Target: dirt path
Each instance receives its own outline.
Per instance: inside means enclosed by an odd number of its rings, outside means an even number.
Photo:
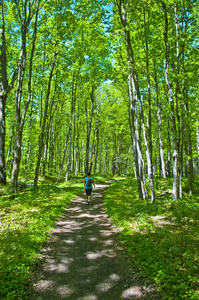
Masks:
[[[59,222],[57,223],[52,236],[45,251],[45,260],[40,270],[30,299],[34,300],[47,299],[62,299],[81,300],[85,299],[90,300],[106,300],[129,299],[157,299],[154,295],[145,288],[141,281],[130,267],[126,258],[118,248],[118,236],[116,231],[111,225],[103,205],[103,198],[106,191],[111,182],[107,182],[102,185],[97,185],[93,192],[92,197],[91,205],[87,204],[83,193],[74,199],[63,215]]]

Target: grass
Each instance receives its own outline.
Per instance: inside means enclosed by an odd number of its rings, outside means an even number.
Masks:
[[[179,299],[194,300],[199,299],[199,290],[198,286],[199,282],[199,254],[198,256],[199,246],[198,242],[199,234],[199,225],[198,221],[199,211],[199,203],[198,178],[195,183],[196,195],[192,196],[186,195],[187,187],[187,183],[185,180],[183,188],[184,192],[183,199],[178,201],[173,201],[171,196],[172,184],[172,179],[165,180],[160,178],[156,178],[156,184],[157,200],[152,204],[148,201],[140,201],[138,196],[136,179],[128,178],[126,180],[117,182],[110,186],[105,197],[105,203],[107,212],[112,219],[112,222],[116,225],[120,232],[120,237],[124,248],[128,250],[128,254],[132,261],[141,271],[142,275],[151,282],[155,282],[158,289],[162,295],[162,299],[173,300]]]
[[[34,267],[40,262],[42,258],[40,252],[45,243],[50,236],[56,222],[60,217],[63,211],[76,195],[83,191],[83,176],[74,176],[66,183],[62,179],[58,186],[55,185],[56,180],[52,175],[45,178],[40,178],[39,186],[35,188],[31,186],[22,188],[20,193],[14,197],[10,193],[10,185],[0,185],[0,267],[0,298],[5,300],[28,299],[28,291]],[[102,182],[108,179],[106,176],[96,176],[96,183]]]

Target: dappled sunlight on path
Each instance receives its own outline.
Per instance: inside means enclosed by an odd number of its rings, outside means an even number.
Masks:
[[[38,280],[34,285],[34,289],[30,299],[64,299],[81,300],[85,299],[90,300],[145,299],[149,299],[149,295],[139,279],[135,276],[134,271],[130,269],[126,258],[117,247],[118,239],[117,232],[111,225],[108,216],[106,215],[103,203],[103,198],[106,191],[111,182],[107,182],[102,185],[97,185],[93,192],[91,204],[87,204],[83,193],[74,199],[70,205],[65,211],[62,217],[56,225],[52,237],[45,250],[45,260],[41,268],[38,272]]]

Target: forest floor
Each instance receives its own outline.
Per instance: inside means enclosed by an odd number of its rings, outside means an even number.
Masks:
[[[37,266],[33,280],[33,286],[30,292],[30,300],[48,299],[95,300],[140,299],[161,299],[153,285],[147,287],[145,281],[141,276],[138,270],[136,270],[128,259],[121,247],[117,230],[112,226],[104,207],[103,200],[107,189],[113,181],[108,181],[103,184],[96,185],[92,194],[92,200],[90,205],[86,204],[85,195],[83,192],[78,196],[74,198],[65,211],[53,230],[52,236],[43,249],[42,254],[44,258],[42,265]]]

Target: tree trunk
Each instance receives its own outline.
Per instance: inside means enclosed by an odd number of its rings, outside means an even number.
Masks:
[[[162,122],[161,111],[159,100],[159,93],[157,77],[156,70],[155,61],[154,64],[154,75],[155,79],[156,93],[156,98],[157,112],[158,128],[159,146],[159,152],[161,164],[161,171],[163,178],[166,178],[165,164],[164,159],[163,146],[162,139],[161,126]]]
[[[188,157],[188,174],[189,190],[189,194],[193,194],[193,177],[194,179],[193,170],[193,159],[192,148],[191,129],[191,119],[188,101],[188,93],[186,90],[185,83],[185,79],[187,75],[186,72],[184,60],[185,55],[184,53],[185,45],[183,45],[182,58],[183,69],[184,77],[182,83],[182,95],[184,106],[187,116],[188,117],[184,118],[184,126],[183,128],[186,133],[188,137],[188,141],[187,141],[185,150],[185,152],[187,147],[188,149],[187,153]],[[199,138],[198,140],[199,135],[198,134],[197,141],[197,145],[198,153],[199,155]]]
[[[85,171],[86,175],[89,169],[89,157],[90,139],[92,124],[93,115],[94,111],[94,87],[92,84],[91,99],[91,108],[90,119],[88,123],[87,108],[86,106],[87,125],[87,133],[86,146],[86,150],[85,165],[86,163],[85,167]]]
[[[6,164],[6,168],[7,170],[9,166],[10,168],[10,161],[9,163],[10,159],[9,161],[10,154],[12,155],[11,151],[12,151],[13,140],[14,134],[14,126],[15,126],[14,122],[13,122],[10,129],[10,136],[9,147],[7,153]]]
[[[97,128],[96,137],[96,149],[95,158],[94,169],[94,173],[98,172],[97,171],[97,163],[98,159],[99,145],[99,128]]]
[[[21,60],[19,64],[18,65],[18,81],[15,100],[16,119],[17,121],[16,140],[16,144],[14,152],[14,156],[12,172],[11,181],[11,192],[13,193],[17,193],[17,183],[19,172],[20,165],[21,161],[21,154],[22,140],[22,136],[23,128],[25,120],[21,118],[21,103],[23,86],[23,82],[26,64],[26,40],[27,28],[23,23],[22,26],[22,51]]]
[[[171,137],[170,126],[170,118],[168,118],[167,125],[167,158],[166,169],[166,173],[167,177],[171,177],[171,140],[170,135]]]
[[[76,139],[76,143],[75,158],[76,156],[75,165],[75,174],[76,176],[79,170],[80,173],[80,158],[79,143],[79,135],[80,137],[79,128],[79,99],[78,101],[78,110],[77,114],[76,129],[77,134]]]
[[[175,112],[173,94],[172,85],[169,79],[169,57],[170,53],[169,49],[168,32],[168,22],[167,9],[165,3],[161,1],[164,13],[165,21],[165,26],[164,37],[165,47],[166,63],[165,74],[165,78],[169,93],[170,104],[171,110],[172,131],[173,135],[173,193],[172,191],[173,196],[173,200],[177,200],[178,197],[177,192],[177,186],[178,172],[177,168],[178,156],[177,134],[176,127]]]
[[[44,136],[46,124],[47,114],[48,110],[49,100],[51,89],[51,84],[53,76],[53,73],[55,65],[57,53],[54,50],[54,55],[50,73],[49,78],[47,92],[45,100],[45,108],[43,120],[41,132],[39,139],[39,145],[38,154],[37,163],[35,171],[34,184],[34,186],[37,186],[40,165],[41,159],[44,143]]]
[[[133,134],[133,148],[134,160],[136,168],[136,173],[138,185],[138,189],[139,197],[140,200],[144,199],[148,199],[148,197],[144,173],[144,162],[140,146],[138,127],[137,108],[135,94],[135,89],[133,84],[132,81],[131,72],[128,79],[129,87],[130,106],[131,118],[132,125],[131,126]]]
[[[93,162],[94,164],[94,159],[96,151],[96,148],[98,136],[99,118],[99,110],[97,105],[97,116],[95,128],[93,136],[93,144],[91,157],[89,171],[92,172]]]
[[[124,6],[121,6],[121,2],[119,7],[119,13],[122,24],[124,28],[125,39],[126,43],[126,48],[128,60],[128,62],[131,66],[131,74],[132,74],[131,78],[132,82],[132,86],[135,92],[134,93],[136,96],[134,98],[138,97],[137,98],[139,104],[140,114],[140,119],[142,127],[143,135],[145,144],[147,161],[148,169],[148,177],[150,185],[151,191],[151,202],[155,202],[155,194],[153,178],[153,174],[152,163],[149,151],[148,143],[146,135],[146,131],[144,121],[144,117],[141,98],[139,89],[138,78],[137,72],[133,66],[135,65],[133,49],[131,42],[130,34],[129,30],[125,29],[128,27],[128,19],[126,11]]]
[[[18,11],[20,18],[24,20],[21,27],[22,37],[21,59],[19,60],[18,67],[18,81],[15,100],[16,120],[17,120],[16,145],[14,152],[13,168],[12,172],[11,183],[11,191],[16,194],[17,190],[17,183],[19,172],[21,160],[22,136],[23,132],[23,128],[25,123],[27,111],[31,100],[31,96],[32,90],[31,91],[32,77],[32,72],[33,58],[35,49],[35,45],[37,33],[37,24],[39,9],[39,0],[37,2],[37,7],[33,35],[33,39],[31,52],[29,68],[28,87],[28,98],[24,106],[24,110],[21,116],[21,105],[23,86],[23,81],[25,72],[26,64],[26,42],[28,29],[32,17],[31,14],[31,10],[29,10],[29,16],[27,9],[27,1],[25,2],[24,7],[24,16],[20,16],[20,11]]]
[[[29,167],[29,163],[30,153],[30,147],[31,149],[30,144],[30,138],[28,141],[28,149],[26,157],[25,172],[25,180],[27,180],[27,175]]]
[[[5,112],[6,102],[8,94],[12,89],[15,81],[17,77],[18,68],[16,67],[11,79],[11,83],[9,84],[8,85],[7,70],[7,66],[6,45],[5,30],[4,9],[4,3],[2,0],[1,6],[2,26],[0,29],[0,39],[1,37],[0,44],[0,78],[0,183],[5,184],[6,184],[6,177],[5,156],[5,138],[6,134],[5,129],[5,120],[6,120],[5,116]],[[21,58],[21,53],[20,51],[19,62]]]
[[[75,103],[74,99],[72,99],[71,108],[71,112],[69,126],[68,131],[66,137],[65,145],[64,149],[63,158],[61,162],[58,176],[56,184],[57,182],[58,184],[61,174],[62,170],[64,165],[65,157],[67,149],[69,139],[71,135],[72,127],[72,122]]]
[[[176,3],[174,3],[175,24],[176,28],[176,39],[177,37],[176,46],[176,54],[177,64],[176,73],[177,71],[176,82],[175,101],[176,114],[177,120],[177,139],[178,155],[179,159],[178,160],[178,174],[179,172],[178,180],[179,184],[178,186],[178,190],[179,198],[182,199],[182,155],[181,150],[183,150],[182,147],[181,132],[182,134],[181,121],[182,117],[183,119],[183,114],[181,114],[181,118],[180,119],[179,108],[179,104],[178,106],[180,92],[179,81],[179,72],[180,74],[179,60],[180,56],[179,51],[179,29],[177,16],[177,12]]]
[[[67,157],[67,161],[66,172],[65,181],[68,181],[68,177],[70,172],[71,164],[71,144],[72,132],[72,128],[71,128],[69,136],[69,143]]]
[[[150,80],[149,63],[149,58],[148,41],[147,29],[146,26],[147,26],[146,22],[145,9],[143,4],[144,15],[144,19],[145,31],[144,30],[145,36],[145,43],[146,51],[145,49],[146,61],[146,67],[147,77],[147,81],[148,89],[147,87],[148,101],[148,111],[149,109],[148,118],[148,140],[149,140],[148,144],[150,159],[152,165],[153,165],[152,160],[152,139],[151,126],[152,128],[151,121],[151,85]]]
[[[5,159],[5,114],[6,96],[3,92],[4,91],[0,91],[0,183],[6,184],[6,176]]]
[[[138,81],[136,74],[134,74],[135,78],[136,88],[137,95],[140,111],[140,120],[142,125],[143,135],[146,151],[147,162],[148,170],[148,177],[150,185],[151,191],[151,202],[154,202],[155,200],[155,194],[153,178],[153,172],[152,163],[149,150],[145,127],[143,110],[141,98],[139,90]]]
[[[46,174],[46,170],[47,158],[48,151],[49,137],[50,127],[52,124],[52,119],[54,115],[56,109],[56,105],[54,108],[55,109],[53,109],[56,90],[57,86],[55,84],[54,94],[52,100],[51,106],[50,108],[50,112],[46,128],[46,138],[44,147],[43,162],[43,176],[47,175]],[[52,108],[53,110],[53,111],[52,113]]]

